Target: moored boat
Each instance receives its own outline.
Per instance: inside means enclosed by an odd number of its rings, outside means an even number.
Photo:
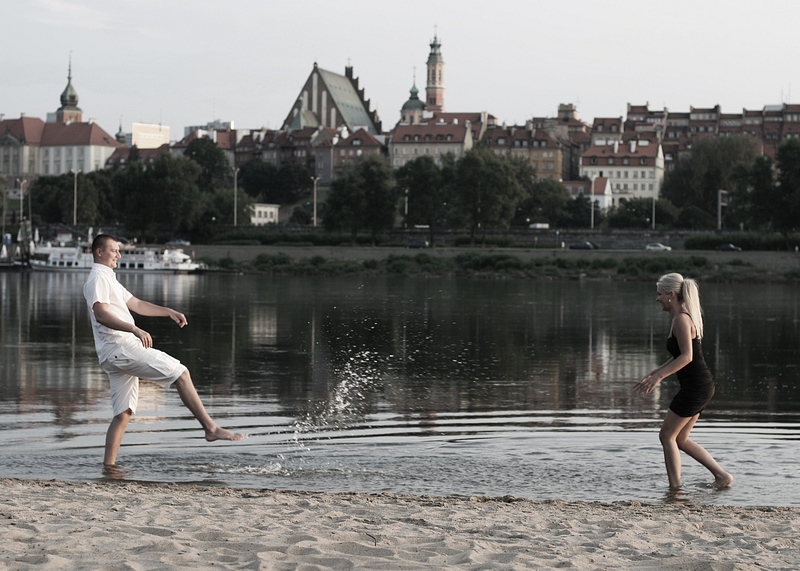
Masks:
[[[150,247],[125,247],[120,250],[121,257],[117,264],[117,271],[128,272],[147,272],[192,273],[206,268],[205,264],[196,262],[181,249]],[[93,263],[93,257],[89,245],[79,245],[77,246],[49,246],[37,247],[30,259],[30,267],[35,270],[58,271],[89,271]]]

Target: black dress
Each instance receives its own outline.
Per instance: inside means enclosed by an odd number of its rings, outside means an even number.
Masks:
[[[691,417],[703,411],[713,397],[715,390],[715,383],[711,373],[704,359],[700,340],[696,338],[692,340],[693,360],[684,367],[678,371],[676,375],[680,384],[680,389],[673,399],[669,408],[680,417]],[[678,342],[674,336],[670,336],[667,341],[667,349],[674,359],[681,354]]]

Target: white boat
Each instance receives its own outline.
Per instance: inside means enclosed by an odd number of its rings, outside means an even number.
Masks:
[[[128,272],[152,272],[185,273],[197,272],[206,268],[205,264],[196,262],[181,249],[149,247],[122,247],[120,251],[121,257],[117,263],[117,271]],[[36,248],[30,260],[30,267],[35,270],[58,271],[89,271],[93,263],[93,258],[89,244],[76,246],[41,246]]]

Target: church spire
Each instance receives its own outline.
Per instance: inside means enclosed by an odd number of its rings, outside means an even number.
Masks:
[[[60,98],[61,106],[56,113],[57,122],[66,123],[81,122],[82,118],[82,112],[78,105],[78,95],[71,82],[72,78],[71,71],[71,54],[70,54],[68,70],[68,82],[66,87],[62,93]]]
[[[426,110],[435,111],[444,111],[444,80],[443,76],[444,62],[441,52],[441,45],[436,32],[434,38],[430,44],[431,50],[427,62]]]

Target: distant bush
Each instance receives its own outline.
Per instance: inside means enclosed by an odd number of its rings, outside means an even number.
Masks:
[[[686,274],[690,274],[695,271],[708,265],[708,261],[705,257],[699,256],[690,256],[689,258],[675,257],[649,256],[651,257],[627,257],[623,259],[618,269],[619,274],[631,276],[649,275],[658,276],[668,273],[675,272]]]

